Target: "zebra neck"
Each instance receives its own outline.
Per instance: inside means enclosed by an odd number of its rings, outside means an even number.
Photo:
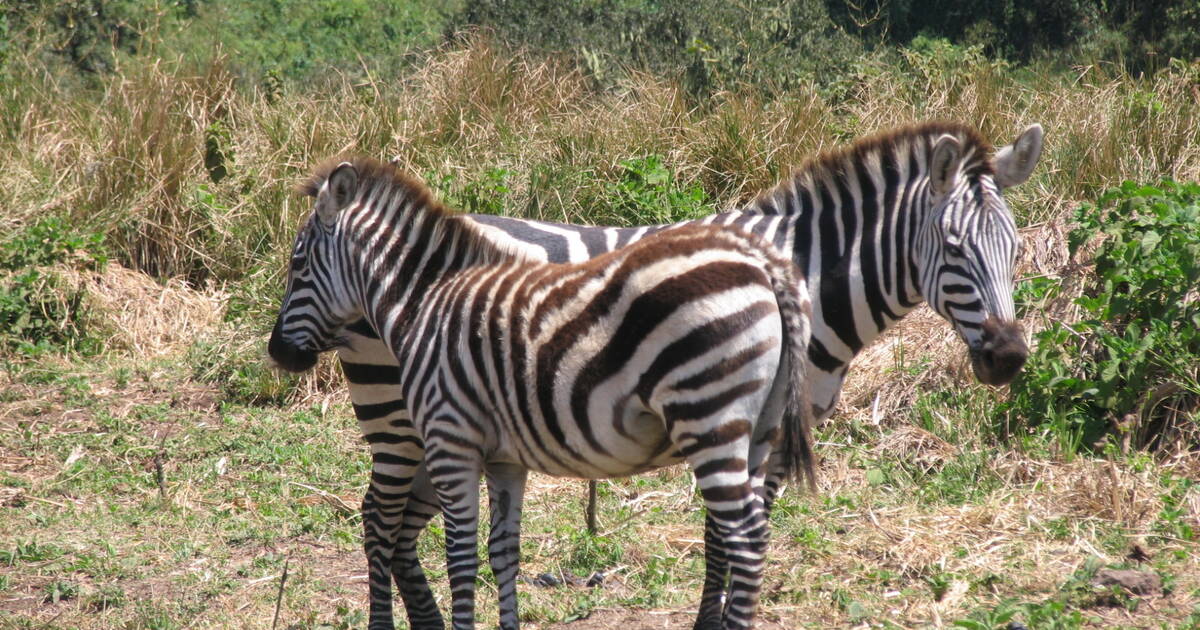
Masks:
[[[813,332],[812,357],[816,366],[830,373],[845,367],[864,347],[924,301],[912,253],[914,236],[925,220],[927,177],[905,156],[880,155],[874,169],[849,161],[840,169],[816,168],[801,171],[744,207],[743,212],[782,214],[790,225],[792,259],[806,272],[813,300]]]
[[[352,285],[358,288],[360,306],[365,318],[389,346],[399,339],[410,325],[411,316],[438,288],[453,280],[456,275],[481,266],[521,260],[519,255],[484,238],[478,230],[458,217],[438,210],[427,208],[396,213],[394,221],[388,221],[386,215],[380,220],[351,223],[348,254],[351,265]]]

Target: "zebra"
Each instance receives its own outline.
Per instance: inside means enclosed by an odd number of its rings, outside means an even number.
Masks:
[[[881,132],[818,156],[739,209],[708,216],[697,223],[738,226],[762,236],[799,265],[810,289],[814,314],[808,379],[818,421],[832,416],[852,359],[868,344],[925,300],[957,329],[968,350],[974,373],[981,382],[1001,386],[1015,377],[1028,353],[1012,304],[1012,282],[1019,237],[1001,191],[1027,181],[1039,159],[1043,142],[1043,128],[1033,123],[1013,143],[994,152],[976,129],[958,123],[926,122]],[[413,629],[445,627],[416,553],[417,535],[440,509],[423,470],[413,479],[389,473],[389,452],[397,439],[391,428],[409,417],[398,384],[399,364],[365,319],[345,328],[346,343],[337,349],[356,414],[375,460],[364,509],[364,545],[369,556],[375,548],[395,543],[391,572]],[[493,239],[534,259],[558,262],[586,260],[671,227],[666,225],[626,228],[580,226],[473,214],[468,218]],[[392,609],[388,570],[372,565],[370,572],[371,611]],[[376,499],[411,487],[412,491],[404,510]],[[519,500],[506,505],[519,511]]]
[[[774,476],[807,480],[815,488],[810,405],[805,387],[811,307],[806,288],[791,261],[754,235],[726,226],[684,225],[579,264],[536,262],[486,237],[474,223],[450,212],[419,182],[392,165],[360,157],[320,167],[303,189],[315,198],[313,213],[296,238],[285,294],[267,349],[273,361],[288,371],[311,369],[318,354],[346,343],[340,329],[362,317],[396,355],[405,357],[398,384],[413,416],[391,429],[401,442],[409,477],[422,457],[446,523],[446,551],[455,629],[474,628],[479,482],[485,470],[496,515],[489,552],[497,579],[510,587],[501,591],[501,627],[517,628],[515,544],[519,534],[519,502],[528,471],[590,479],[626,476],[686,461],[693,470],[707,509],[705,536],[712,573],[731,578],[717,593],[705,593],[697,626],[736,629],[752,627],[761,585],[768,532],[765,479],[769,465]],[[371,628],[391,627],[392,619],[372,615]],[[373,566],[386,567],[388,559],[379,554]],[[401,491],[391,498],[400,506],[406,500]]]

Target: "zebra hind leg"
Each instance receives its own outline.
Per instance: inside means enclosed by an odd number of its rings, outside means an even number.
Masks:
[[[743,467],[739,470],[738,461],[744,466],[745,462],[735,451],[716,457],[689,457],[689,462],[697,474],[697,481],[706,506],[706,576],[704,597],[694,628],[701,629],[743,630],[752,627],[757,608],[767,542],[768,525],[761,496],[753,488],[749,471]],[[721,595],[724,591],[728,593],[722,609]],[[727,574],[729,579],[727,588],[724,581]],[[710,543],[717,547],[710,551]]]
[[[403,601],[410,628],[414,630],[444,630],[445,623],[420,562],[417,552],[418,537],[433,517],[440,513],[441,509],[427,473],[422,465],[415,474],[412,488],[399,533],[396,539],[392,564],[392,577]]]
[[[769,526],[761,499],[754,493],[738,515],[727,513],[714,520],[718,531],[724,535],[723,547],[729,578],[720,627],[726,630],[744,630],[752,627],[757,610],[762,581],[766,550],[769,537]]]
[[[715,520],[706,514],[704,539],[705,545],[705,577],[700,604],[694,630],[717,630],[721,627],[725,598],[725,592],[728,583],[729,569],[722,541],[727,533],[721,532]]]
[[[509,464],[487,466],[486,471],[491,509],[491,524],[488,546],[490,564],[497,583],[499,598],[499,627],[503,630],[517,630],[519,626],[516,589],[519,566],[521,510],[527,473],[525,468]]]

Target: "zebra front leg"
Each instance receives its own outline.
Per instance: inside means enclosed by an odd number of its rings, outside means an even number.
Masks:
[[[442,510],[423,464],[416,472],[400,530],[395,542],[392,566],[392,577],[404,603],[410,627],[414,630],[444,630],[445,624],[438,605],[419,560],[417,546],[419,536],[431,519]]]
[[[427,439],[426,462],[432,484],[435,489],[442,508],[445,529],[447,568],[452,600],[452,627],[456,630],[473,630],[478,556],[479,479],[482,473],[482,465],[477,452],[471,453],[444,447]]]
[[[497,583],[499,598],[499,618],[501,630],[517,630],[519,626],[516,585],[519,567],[521,511],[528,469],[514,464],[489,464],[486,469],[490,502],[491,524],[488,546],[490,564]]]
[[[406,507],[411,475],[396,476],[386,473],[381,468],[394,473],[396,466],[380,464],[380,454],[376,453],[369,487],[364,498],[362,510],[364,533],[364,549],[368,566],[370,606],[369,630],[394,630],[391,582],[390,577],[394,545]]]

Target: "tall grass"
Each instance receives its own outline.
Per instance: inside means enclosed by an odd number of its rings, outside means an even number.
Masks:
[[[803,85],[783,91],[724,92],[698,102],[667,80],[630,72],[610,89],[599,89],[583,71],[563,61],[507,47],[482,34],[468,34],[432,52],[403,80],[360,79],[331,72],[271,93],[240,82],[221,56],[199,65],[163,60],[129,60],[91,89],[51,75],[30,58],[8,64],[13,81],[0,94],[5,119],[0,145],[7,166],[0,175],[0,199],[21,224],[46,211],[65,213],[76,223],[106,234],[118,261],[158,276],[184,276],[196,282],[244,277],[265,263],[277,263],[304,208],[288,191],[311,164],[336,153],[359,152],[399,159],[453,197],[501,168],[506,172],[505,212],[537,218],[586,222],[603,215],[627,159],[659,154],[685,186],[698,185],[719,207],[748,197],[812,154],[881,128],[928,118],[951,118],[977,125],[997,144],[1008,142],[1024,125],[1037,120],[1047,128],[1047,152],[1031,186],[1015,191],[1014,204],[1026,222],[1044,221],[1068,203],[1125,179],[1200,177],[1200,106],[1194,97],[1200,65],[1177,64],[1150,78],[1135,78],[1100,67],[1079,68],[1074,76],[1012,68],[955,47],[912,49],[897,57],[867,57],[832,90]],[[226,175],[215,182],[211,170],[214,150]]]

